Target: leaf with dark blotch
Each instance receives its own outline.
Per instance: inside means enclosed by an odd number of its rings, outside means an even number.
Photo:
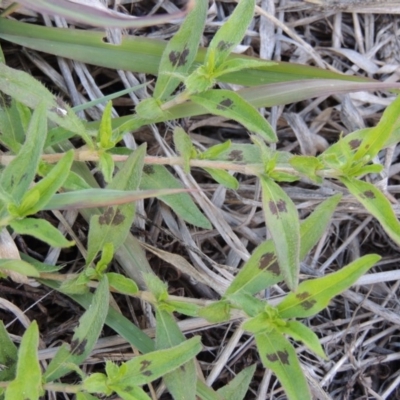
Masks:
[[[280,333],[275,330],[269,332],[257,334],[255,336],[256,343],[263,365],[267,368],[271,369],[276,375],[286,393],[287,397],[291,400],[311,400],[311,395],[304,375],[294,349],[288,340]]]
[[[210,90],[191,96],[191,99],[205,108],[211,113],[235,120],[240,123],[252,132],[256,133],[269,142],[276,142],[276,135],[269,123],[259,113],[255,108],[235,92],[220,89],[218,90]]]
[[[231,296],[237,293],[246,292],[250,294],[254,294],[270,286],[283,280],[283,276],[280,271],[275,251],[275,248],[272,240],[268,240],[259,245],[253,252],[250,258],[241,269],[225,293],[225,296]],[[300,261],[304,258],[319,239],[326,229],[337,204],[342,196],[339,194],[329,198],[316,207],[313,213],[300,223]]]
[[[201,38],[206,18],[208,2],[204,0],[196,0],[194,7],[189,13],[182,24],[179,30],[168,43],[163,52],[159,66],[159,75],[155,87],[153,96],[156,99],[163,101],[167,100],[181,82],[181,78],[176,75],[183,75],[188,72],[195,58]]]
[[[359,202],[378,220],[386,232],[394,242],[400,245],[400,224],[390,202],[380,190],[376,188],[373,184],[353,178],[340,177],[340,179],[346,186],[352,195],[356,197]]]
[[[64,345],[59,349],[47,368],[44,375],[46,382],[50,382],[63,376],[71,371],[70,363],[78,365],[85,360],[92,350],[103,328],[107,314],[109,305],[109,289],[107,277],[105,275],[100,282],[93,298],[93,302],[86,312],[82,315],[79,321],[79,325],[76,329],[72,339],[70,348]]]
[[[135,203],[107,207],[101,215],[93,215],[90,220],[90,225],[88,239],[88,251],[86,259],[87,266],[92,263],[98,252],[102,250],[106,242],[112,243],[115,251],[122,245],[130,230],[135,214]],[[142,145],[134,152],[130,155],[112,181],[107,187],[107,189],[100,189],[100,191],[115,190],[137,190],[141,179],[146,151],[146,146]]]
[[[277,307],[280,317],[285,319],[290,318],[306,318],[316,314],[328,306],[330,300],[351,286],[357,279],[368,271],[375,263],[379,261],[380,257],[376,255],[367,255],[344,267],[338,271],[327,275],[321,278],[312,279],[302,282],[295,293],[289,293]]]
[[[297,286],[300,263],[299,259],[300,253],[300,225],[296,208],[289,196],[271,179],[266,177],[260,177],[263,196],[263,208],[267,226],[273,240],[278,261],[281,271],[289,288],[295,290]]]
[[[121,366],[120,373],[114,380],[110,380],[109,384],[123,388],[127,386],[140,386],[148,383],[174,370],[180,366],[185,364],[200,352],[202,348],[199,337],[194,337],[170,348],[156,351],[139,356],[132,359]]]
[[[228,19],[217,32],[210,43],[205,58],[205,65],[208,71],[211,73],[219,68],[233,50],[242,40],[253,17],[255,4],[255,0],[247,0],[245,1],[240,1]]]

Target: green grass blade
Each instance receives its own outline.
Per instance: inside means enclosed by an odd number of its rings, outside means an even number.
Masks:
[[[112,46],[104,41],[105,34],[102,32],[46,27],[0,18],[0,37],[11,42],[33,49],[91,64],[111,68],[157,75],[162,54],[167,44],[165,41],[134,36],[123,37],[121,45]],[[277,64],[263,69],[256,69],[244,70],[223,76],[222,81],[248,86],[254,86],[280,82],[308,79],[337,79],[356,82],[375,82],[370,79],[344,75],[313,67],[292,63],[278,62]],[[195,60],[198,65],[193,65],[193,69],[204,62],[206,49],[200,49]],[[253,58],[245,56],[232,55],[227,58]],[[330,87],[332,93],[335,87]],[[392,83],[394,89],[396,84]]]
[[[94,26],[102,27],[126,28],[138,28],[167,23],[173,19],[182,17],[185,14],[182,12],[178,12],[174,14],[154,15],[146,17],[139,17],[131,16],[116,12],[105,7],[102,3],[86,4],[83,2],[77,2],[61,0],[35,0],[34,2],[30,0],[21,0],[18,2],[27,8],[44,14],[61,16],[73,22],[77,22]]]

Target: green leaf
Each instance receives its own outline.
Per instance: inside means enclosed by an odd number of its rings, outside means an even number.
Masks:
[[[24,261],[16,259],[0,259],[0,273],[2,269],[7,270],[8,270],[17,272],[23,275],[31,277],[40,277],[40,275],[36,268],[30,264]]]
[[[133,295],[137,294],[139,290],[137,285],[133,280],[122,275],[117,273],[108,273],[105,275],[107,275],[110,287],[116,290],[120,293],[129,295]]]
[[[228,140],[224,142],[213,146],[208,149],[202,153],[201,154],[199,158],[202,159],[206,159],[211,160],[218,159],[225,153],[234,146],[236,144],[232,144],[231,140]],[[236,161],[234,160],[229,160],[232,161]]]
[[[228,173],[227,171],[219,169],[211,168],[204,168],[204,170],[208,172],[216,182],[230,189],[237,190],[239,187],[239,183],[236,178]]]
[[[289,196],[284,192],[282,188],[269,178],[265,177],[260,178],[262,188],[263,198],[263,209],[267,226],[275,245],[276,253],[280,269],[290,290],[295,290],[297,286],[300,267],[299,257],[300,255],[300,225],[296,208]]]
[[[300,172],[301,174],[318,183],[322,183],[322,178],[316,174],[317,171],[323,168],[323,164],[318,158],[310,156],[293,156],[289,161],[293,168]]]
[[[43,395],[41,370],[38,358],[39,331],[36,321],[33,321],[24,334],[21,343],[18,353],[18,360],[17,364],[16,377],[8,386],[5,393],[5,400],[38,400]]]
[[[224,295],[230,298],[234,295],[242,293],[255,294],[268,287],[283,280],[277,259],[274,245],[272,240],[267,240],[259,245],[253,252],[250,258],[244,265],[226,291]],[[338,203],[342,195],[338,194],[329,198],[317,206],[313,213],[300,223],[300,261],[305,257],[320,238],[324,232]]]
[[[317,355],[323,359],[327,360],[327,356],[326,356],[324,351],[317,336],[313,331],[302,323],[298,321],[287,321],[287,323],[276,328],[280,333],[285,334],[292,337],[295,341],[300,341],[312,351]]]
[[[277,138],[275,133],[270,125],[253,106],[236,93],[228,90],[219,89],[217,90],[208,90],[202,93],[191,95],[191,99],[202,106],[211,113],[235,120],[251,131],[256,133],[269,142],[276,142]]]
[[[102,330],[107,314],[109,306],[109,290],[107,277],[104,276],[100,282],[93,298],[92,304],[79,320],[79,325],[75,330],[70,346],[62,346],[51,361],[45,373],[45,379],[47,383],[63,376],[72,370],[68,365],[70,363],[78,365],[85,360],[92,350]]]
[[[184,161],[183,168],[184,172],[188,174],[190,173],[190,160],[192,156],[194,149],[189,135],[180,127],[176,127],[174,130],[173,135],[174,144],[177,151],[180,154]],[[198,2],[202,4],[202,1]]]
[[[68,131],[78,135],[84,139],[87,144],[91,145],[92,141],[90,137],[87,133],[83,123],[66,103],[61,106],[68,114],[61,114],[57,111],[60,107],[60,100],[56,98],[47,88],[29,74],[25,72],[8,67],[4,64],[0,64],[0,90],[25,105],[33,109],[40,108],[40,114],[43,115],[43,108],[47,110],[47,117],[52,121]],[[45,136],[46,129],[40,131],[40,136]],[[47,122],[46,117],[40,122],[46,126]],[[38,140],[45,140],[45,137]]]
[[[355,161],[367,158],[368,161],[371,160],[384,148],[385,144],[391,136],[393,131],[396,127],[396,123],[399,118],[400,110],[400,96],[398,96],[385,110],[378,124],[371,129],[369,129],[363,137],[362,142],[358,147],[354,157]]]
[[[150,400],[152,399],[148,396],[144,390],[139,387],[133,387],[128,387],[124,390],[116,390],[117,394],[124,400]]]
[[[104,246],[106,242],[112,243],[115,251],[122,245],[130,230],[135,214],[135,203],[132,203],[123,205],[108,207],[99,215],[93,215],[90,220],[90,225],[88,239],[88,252],[86,260],[87,265],[92,263],[97,254]],[[141,178],[144,161],[144,157],[146,153],[146,146],[142,145],[134,152],[130,155],[112,181],[107,187],[107,189],[116,190],[137,190]]]
[[[204,382],[199,379],[197,381],[196,389],[196,393],[199,398],[203,400],[229,400],[224,397],[223,397],[212,389],[211,387],[207,386]]]
[[[26,193],[22,201],[20,212],[23,216],[27,215],[34,214],[41,210],[46,206],[57,191],[63,184],[67,178],[72,164],[74,155],[72,150],[69,150],[50,172],[47,176],[42,179],[31,189]],[[23,204],[24,200],[29,198],[31,194],[35,195],[36,192],[38,194],[38,198],[35,203],[29,206]]]
[[[223,296],[228,298],[230,303],[237,308],[241,309],[249,316],[254,317],[260,313],[264,311],[265,306],[265,302],[254,296],[244,291],[240,291],[228,296]]]
[[[255,336],[256,343],[263,365],[267,368],[271,369],[276,375],[283,387],[289,400],[311,400],[312,398],[305,378],[302,371],[294,349],[288,340],[281,334],[273,330],[266,334],[259,334]]]
[[[3,321],[0,320],[0,364],[2,367],[0,371],[0,380],[1,382],[13,380],[15,378],[16,368],[17,364],[18,352],[17,348],[11,340],[5,327]]]
[[[145,280],[147,288],[154,296],[158,302],[161,302],[168,299],[168,287],[167,283],[164,282],[153,273],[146,273],[148,274],[143,274],[143,279]]]
[[[76,396],[76,400],[98,400],[98,398],[88,393],[77,393]]]
[[[10,107],[0,107],[0,142],[14,154],[18,153],[25,138],[25,134],[28,129],[29,123],[31,119],[31,114],[30,109],[13,99],[12,98]]]
[[[206,229],[211,229],[212,227],[208,220],[200,211],[193,201],[189,194],[185,193],[181,193],[177,194],[158,197],[171,208],[176,214],[187,222],[198,227]],[[151,189],[174,188],[183,188],[183,186],[164,166],[158,165],[146,165],[143,170],[143,176],[140,185],[140,189]]]
[[[137,348],[140,352],[145,353],[152,351],[154,347],[153,341],[139,328],[120,313],[112,308],[109,308],[106,320],[106,324],[122,337],[126,339],[128,343]],[[89,293],[79,295],[73,294],[67,294],[70,298],[79,304],[84,308],[88,310],[93,302],[93,295]],[[53,289],[60,291],[60,283],[55,281],[45,280],[42,279],[41,282]]]
[[[114,161],[112,157],[109,153],[103,152],[99,154],[99,166],[102,173],[105,181],[109,184],[111,182],[113,178],[114,168]]]
[[[174,399],[187,400],[195,400],[196,394],[193,388],[195,387],[197,379],[196,370],[194,360],[190,360],[173,371],[165,375],[164,376],[164,381],[170,393]],[[184,342],[185,338],[183,334],[180,330],[173,316],[167,311],[160,309],[156,309],[156,348],[157,350],[170,348]]]
[[[106,242],[103,247],[101,251],[101,258],[96,264],[95,270],[91,271],[92,269],[91,267],[87,268],[86,271],[87,275],[91,278],[97,275],[101,276],[107,268],[108,264],[112,261],[114,254],[114,247],[113,243],[109,242]]]
[[[97,143],[100,149],[107,150],[112,148],[116,145],[113,140],[112,121],[112,103],[113,102],[109,101],[104,109],[99,128],[97,138]]]
[[[202,348],[199,337],[194,337],[178,345],[168,349],[155,351],[142,356],[138,356],[127,362],[120,367],[121,371],[121,376],[114,381],[109,382],[109,387],[117,387],[122,389],[133,386],[140,386],[150,382],[172,371],[186,363],[199,353]]]
[[[225,300],[220,300],[202,308],[199,310],[198,315],[203,318],[212,323],[217,323],[229,320],[230,316],[231,307],[229,302]]]
[[[207,0],[199,0],[195,2],[193,10],[189,13],[178,31],[171,40],[169,40],[162,54],[159,66],[159,72],[154,91],[153,97],[162,101],[167,100],[180,83],[181,79],[176,75],[187,73],[195,58],[204,28],[208,6]]]
[[[21,201],[28,189],[36,174],[46,137],[47,127],[46,109],[42,102],[35,111],[32,116],[26,136],[26,140],[17,155],[3,171],[0,176],[0,186],[5,191],[10,194],[17,204]],[[3,66],[0,63],[0,68]]]
[[[205,58],[205,65],[208,72],[212,72],[218,69],[232,51],[242,40],[253,17],[255,4],[255,0],[248,0],[244,1],[240,1],[233,12],[230,16],[227,22],[224,23],[214,36],[207,50]]]
[[[355,178],[341,177],[340,179],[346,186],[352,195],[356,197],[359,202],[376,218],[393,241],[400,245],[400,224],[389,201],[380,190],[377,189],[373,184],[356,179]]]
[[[233,400],[243,400],[247,392],[253,376],[256,369],[256,364],[252,364],[254,365],[248,367],[244,369],[238,374],[225,386],[219,389],[217,393],[222,396],[226,399]]]
[[[38,239],[48,244],[53,247],[69,247],[74,245],[76,243],[73,241],[68,241],[59,230],[52,225],[47,221],[42,219],[30,218],[25,218],[21,220],[15,220],[10,223],[11,228],[18,234],[22,234],[29,235]]]
[[[92,374],[84,379],[82,383],[85,390],[91,393],[103,393],[107,395],[110,395],[113,391],[107,387],[107,377],[105,374],[101,373],[92,373]],[[106,369],[109,364],[111,362],[107,361],[106,367]]]
[[[327,307],[331,299],[351,286],[358,278],[364,274],[376,263],[380,260],[380,256],[372,254],[364,256],[353,262],[335,273],[329,274],[322,278],[312,279],[302,282],[295,293],[289,293],[277,307],[281,318],[306,318],[316,314],[323,309]]]

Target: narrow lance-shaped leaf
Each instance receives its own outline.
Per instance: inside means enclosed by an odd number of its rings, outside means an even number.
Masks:
[[[296,290],[298,282],[298,278],[300,266],[299,255],[300,257],[300,225],[297,211],[290,197],[272,179],[265,177],[260,178],[263,196],[263,209],[268,229],[272,237],[275,247],[279,266],[287,284],[291,290]]]
[[[330,300],[335,296],[339,294],[351,286],[357,279],[368,271],[374,264],[380,260],[380,256],[372,254],[362,257],[338,271],[321,278],[307,280],[301,283],[295,293],[289,293],[277,307],[281,318],[306,318],[316,314],[320,311],[328,306]]]
[[[34,214],[43,209],[44,209],[54,195],[63,184],[67,178],[73,161],[73,150],[67,152],[48,174],[42,179],[31,189],[25,194],[23,201],[31,196],[34,200],[36,196],[38,200],[34,202],[26,207],[25,208],[22,202],[20,211],[25,215]]]
[[[270,125],[253,106],[236,93],[228,90],[218,89],[220,90],[210,90],[190,96],[194,102],[199,104],[209,111],[210,113],[232,119],[240,123],[252,132],[256,133],[269,142],[276,142],[277,138],[275,133]]]
[[[14,154],[18,153],[25,138],[25,134],[28,129],[29,123],[31,119],[31,113],[30,109],[12,98],[10,106],[0,107],[0,142]]]
[[[215,181],[229,189],[236,190],[239,188],[239,183],[235,177],[231,175],[226,171],[221,169],[209,168],[204,168],[204,170],[208,172],[212,177]]]
[[[16,378],[7,387],[5,395],[5,400],[38,400],[42,394],[43,395],[41,370],[38,358],[38,353],[39,333],[36,321],[34,320],[28,328],[22,338],[21,344],[18,353],[18,358],[16,374]]]
[[[114,147],[114,143],[112,139],[113,132],[112,131],[112,103],[113,102],[109,101],[104,109],[99,128],[97,136],[97,143],[100,148],[106,150]]]
[[[100,282],[98,287],[93,297],[92,304],[82,316],[79,321],[79,325],[76,329],[71,342],[70,346],[62,346],[51,361],[45,373],[45,379],[47,383],[63,376],[71,371],[71,369],[68,364],[73,364],[78,365],[85,360],[93,348],[101,332],[107,316],[109,305],[109,290],[107,277],[105,275]]]
[[[25,105],[33,109],[37,109],[42,102],[47,110],[47,117],[54,122],[65,129],[82,137],[90,146],[92,142],[90,137],[87,133],[84,124],[76,115],[68,105],[64,104],[60,107],[60,100],[55,98],[53,94],[43,85],[29,74],[25,72],[8,67],[4,64],[0,63],[0,90]],[[60,108],[67,113],[59,113]],[[42,120],[45,124],[46,119]],[[44,131],[40,132],[42,136]]]
[[[181,127],[177,127],[174,129],[173,136],[174,144],[176,149],[179,154],[183,159],[184,163],[183,164],[183,169],[186,174],[190,173],[190,159],[194,150],[190,137]]]
[[[186,400],[195,400],[196,394],[193,388],[195,387],[197,379],[196,370],[194,360],[190,360],[173,371],[170,372],[164,376],[164,381],[170,393],[175,399]],[[180,330],[173,316],[173,315],[159,307],[156,311],[156,348],[157,350],[170,348],[179,344],[186,340],[183,334]]]
[[[353,178],[341,177],[340,179],[346,186],[352,195],[356,197],[359,202],[378,220],[386,232],[394,242],[400,245],[400,224],[389,201],[380,190],[377,189],[373,184]]]
[[[238,4],[233,12],[228,19],[217,32],[213,38],[207,50],[205,61],[206,69],[210,72],[212,72],[222,64],[234,48],[241,42],[250,23],[253,17],[255,4],[255,0],[243,0],[238,2]]]
[[[301,342],[317,355],[322,358],[326,360],[327,358],[316,334],[312,330],[302,323],[298,321],[287,321],[286,323],[281,325],[276,328],[280,333],[285,334],[291,337],[295,340]]]
[[[123,374],[114,381],[110,382],[110,386],[117,386],[121,388],[132,386],[143,385],[152,381],[172,371],[182,365],[186,363],[200,352],[202,348],[199,337],[194,337],[178,345],[168,349],[155,351],[142,356],[136,357],[121,366]]]
[[[160,194],[160,200],[161,200],[171,207],[176,214],[187,222],[196,226],[206,229],[211,229],[211,225],[207,218],[202,214],[190,196],[186,193],[180,193],[178,194],[165,196]],[[140,189],[151,189],[174,188],[183,188],[183,186],[164,166],[158,165],[146,165],[143,170],[143,177],[140,184]]]
[[[0,381],[12,381],[15,377],[16,368],[18,356],[18,351],[12,340],[11,340],[5,327],[3,321],[0,321],[0,365],[2,365],[2,369],[0,371]]]
[[[354,158],[356,161],[366,156],[368,156],[370,160],[378,154],[383,148],[385,144],[391,136],[393,131],[396,127],[396,122],[398,121],[400,112],[400,96],[398,96],[385,110],[378,124],[374,127],[366,132],[357,150]]]
[[[237,293],[246,292],[250,294],[254,294],[270,286],[283,280],[283,276],[280,270],[273,241],[267,240],[258,246],[253,252],[250,258],[241,269],[225,293],[225,296],[231,296]],[[306,256],[322,235],[330,221],[333,213],[341,197],[340,193],[329,198],[317,206],[311,215],[301,222],[300,227],[300,261]]]
[[[183,74],[187,73],[193,62],[197,53],[198,48],[204,27],[208,6],[207,0],[197,0],[191,12],[186,17],[179,30],[168,43],[162,54],[159,67],[159,75],[155,87],[153,95],[155,99],[163,101],[167,100],[168,98],[177,87],[181,81],[177,74]]]
[[[101,215],[95,215],[91,217],[88,239],[88,252],[86,260],[87,266],[93,261],[97,254],[103,247],[106,242],[112,243],[115,251],[122,245],[132,225],[135,213],[135,203],[131,203],[123,205],[107,207]],[[130,155],[112,181],[107,187],[107,189],[114,190],[136,190],[140,183],[146,150],[146,146],[142,145],[134,152]]]
[[[33,218],[25,218],[21,220],[15,220],[10,223],[11,228],[18,234],[22,234],[29,235],[38,239],[48,244],[53,247],[68,247],[73,246],[76,242],[67,240],[61,232],[46,220]]]
[[[46,137],[47,129],[46,107],[42,102],[33,114],[26,135],[26,139],[18,154],[2,172],[0,178],[0,185],[2,189],[10,194],[16,203],[19,203],[28,189],[36,174]]]
[[[0,259],[0,272],[1,274],[2,270],[18,272],[20,274],[31,277],[38,277],[41,275],[40,274],[34,266],[27,262],[22,260],[14,259]]]
[[[256,343],[263,365],[267,368],[271,369],[277,376],[289,400],[311,400],[311,395],[307,383],[300,366],[297,356],[293,347],[287,339],[281,334],[274,330],[264,334],[259,334],[255,336]]]
[[[256,364],[252,364],[254,365],[248,367],[244,369],[238,374],[226,385],[218,390],[217,393],[222,396],[226,399],[233,400],[243,400],[247,392],[256,368]]]

